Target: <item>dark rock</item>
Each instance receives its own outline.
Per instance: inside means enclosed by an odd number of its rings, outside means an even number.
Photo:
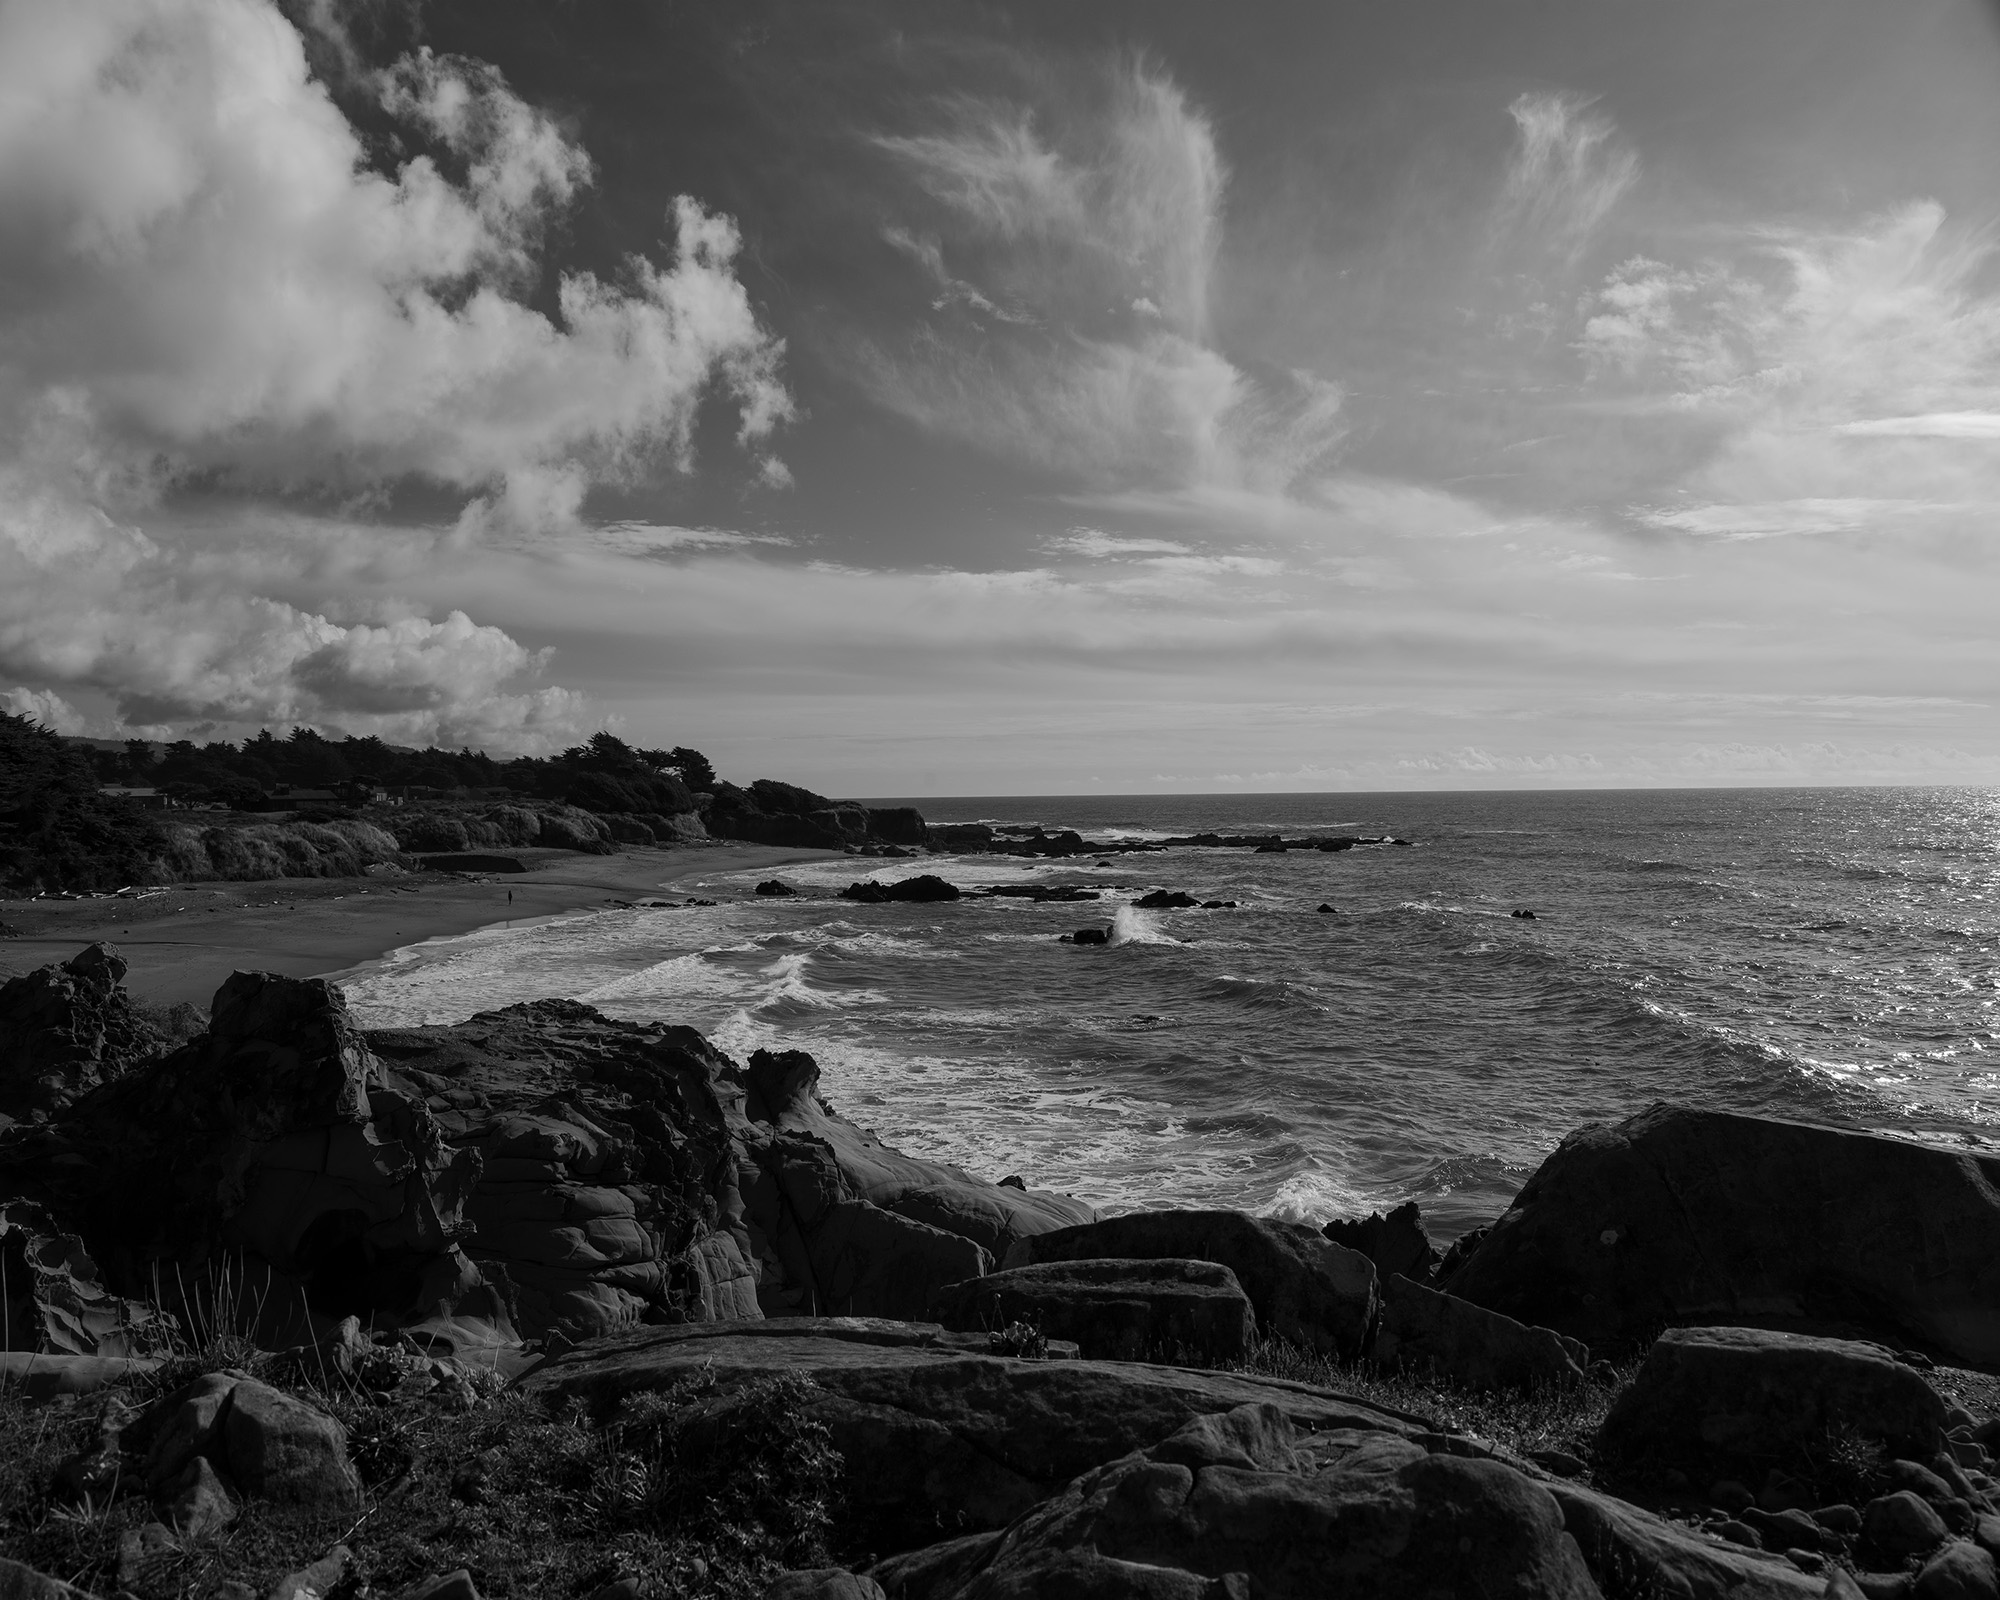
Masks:
[[[1526,1458],[1556,1476],[1566,1478],[1581,1478],[1589,1472],[1588,1464],[1581,1458],[1566,1451],[1551,1449],[1534,1449],[1525,1452]]]
[[[1908,1489],[1942,1511],[1950,1502],[1959,1497],[1959,1489],[1938,1474],[1915,1460],[1900,1458],[1885,1463],[1881,1475],[1886,1487]],[[1924,1453],[1913,1444],[1907,1448]]]
[[[725,1391],[775,1373],[802,1373],[815,1381],[809,1413],[825,1422],[847,1462],[847,1497],[855,1538],[883,1551],[910,1549],[953,1533],[1003,1527],[1077,1474],[1168,1437],[1192,1418],[1268,1401],[1303,1428],[1414,1435],[1422,1422],[1345,1396],[1299,1384],[1230,1373],[1117,1362],[1027,1361],[951,1349],[935,1325],[795,1318],[751,1323],[633,1330],[560,1353],[520,1380],[518,1387],[551,1403],[579,1396],[598,1414],[609,1414],[625,1394],[662,1390],[705,1369]]]
[[[1670,1330],[1654,1344],[1633,1383],[1616,1401],[1600,1432],[1599,1449],[1610,1460],[1673,1464],[1693,1473],[1737,1472],[1826,1460],[1830,1438],[1844,1433],[1882,1442],[1894,1451],[1928,1455],[1942,1438],[1943,1403],[1920,1377],[1875,1346],[1739,1327]]]
[[[1215,900],[1201,901],[1201,909],[1209,910],[1218,909],[1235,909],[1239,902],[1233,901]]]
[[[60,1231],[43,1207],[21,1200],[0,1202],[0,1350],[91,1358],[147,1357],[171,1352],[180,1344],[177,1320],[141,1300],[119,1297],[105,1287],[96,1264],[78,1236]]]
[[[162,1488],[159,1498],[167,1506],[170,1523],[183,1538],[200,1538],[220,1530],[234,1521],[239,1512],[235,1498],[207,1457],[195,1456],[179,1477]]]
[[[1727,1512],[1739,1513],[1756,1504],[1756,1498],[1746,1485],[1734,1479],[1722,1479],[1712,1484],[1708,1492],[1709,1503]]]
[[[933,848],[956,853],[982,853],[991,849],[995,840],[994,830],[986,824],[967,823],[963,824],[931,824],[927,826],[928,842]]]
[[[1896,1559],[1934,1549],[1945,1538],[1947,1530],[1937,1511],[1910,1490],[1899,1490],[1870,1501],[1862,1508],[1863,1538],[1868,1547]]]
[[[1089,1219],[1092,1208],[1067,1198],[988,1183],[948,1165],[913,1160],[885,1147],[875,1136],[827,1112],[817,1099],[818,1069],[809,1054],[759,1052],[754,1054],[744,1077],[743,1126],[737,1138],[745,1156],[739,1179],[746,1214],[762,1249],[770,1249],[786,1269],[782,1283],[765,1282],[759,1297],[766,1315],[823,1314],[921,1317],[932,1291],[983,1273],[1020,1238]]]
[[[1085,1358],[1137,1360],[1188,1355],[1210,1360],[1242,1359],[1254,1341],[1255,1321],[1251,1306],[1230,1269],[1213,1263],[1181,1260],[1083,1260],[1020,1267],[945,1287],[932,1296],[930,1315],[948,1329],[978,1332],[1025,1320],[1049,1336],[1074,1341]]]
[[[1491,1232],[1491,1224],[1471,1229],[1462,1234],[1447,1247],[1431,1275],[1431,1283],[1433,1287],[1449,1288],[1453,1277]]]
[[[1382,1313],[1373,1356],[1383,1366],[1426,1371],[1473,1389],[1533,1389],[1582,1383],[1590,1359],[1586,1348],[1548,1329],[1525,1326],[1511,1318],[1396,1275],[1387,1278],[1382,1291]]]
[[[1364,1219],[1331,1221],[1321,1230],[1329,1240],[1369,1256],[1383,1281],[1397,1273],[1419,1284],[1429,1283],[1442,1256],[1428,1235],[1417,1203],[1411,1200],[1385,1214],[1374,1213]]]
[[[1517,909],[1510,913],[1512,918],[1526,920],[1537,920],[1537,914],[1533,910],[1523,909]]]
[[[1707,1600],[1820,1600],[1824,1586],[1779,1557],[1742,1545],[1720,1543],[1682,1525],[1657,1518],[1611,1496],[1577,1483],[1555,1480],[1544,1486],[1562,1509],[1565,1528],[1576,1541],[1605,1596],[1681,1596]]]
[[[758,883],[755,887],[754,893],[759,896],[770,897],[790,897],[798,895],[798,891],[780,880],[772,879]]]
[[[866,808],[867,829],[870,836],[885,843],[903,847],[918,848],[936,842],[921,813],[914,807]]]
[[[336,1546],[327,1555],[282,1579],[268,1592],[266,1600],[320,1600],[334,1593],[348,1578],[354,1564],[351,1552],[345,1544]]]
[[[1659,1105],[1617,1126],[1594,1125],[1571,1134],[1533,1176],[1493,1231],[1448,1282],[1453,1293],[1519,1317],[1531,1317],[1597,1347],[1627,1346],[1663,1324],[1742,1319],[1751,1307],[1758,1323],[1825,1332],[1843,1328],[1938,1349],[1971,1366],[2000,1360],[2000,1160],[1893,1139],[1724,1112]]]
[[[1751,1507],[1741,1511],[1741,1520],[1757,1531],[1765,1549],[1780,1552],[1795,1549],[1818,1551],[1828,1543],[1824,1532],[1811,1516],[1800,1510],[1770,1512],[1758,1507]]]
[[[1743,1520],[1728,1519],[1710,1526],[1709,1531],[1719,1538],[1736,1545],[1755,1550],[1764,1549],[1763,1539],[1758,1530]]]
[[[1323,902],[1316,908],[1318,913],[1327,914],[1336,914],[1336,908],[1330,903]]]
[[[402,1591],[397,1600],[482,1600],[469,1570],[461,1568],[450,1573],[424,1580],[412,1588]]]
[[[1838,1503],[1813,1509],[1809,1514],[1819,1526],[1843,1537],[1851,1538],[1859,1535],[1862,1528],[1862,1517],[1858,1508],[1846,1503]]]
[[[1377,1301],[1375,1272],[1367,1257],[1327,1240],[1311,1227],[1230,1211],[1160,1211],[1135,1213],[1042,1234],[1021,1241],[1002,1258],[1005,1267],[1100,1258],[1208,1260],[1229,1267],[1250,1299],[1263,1334],[1351,1357],[1360,1353],[1374,1320]]]
[[[1109,929],[1085,928],[1077,930],[1069,938],[1076,945],[1088,945],[1103,946],[1109,943]]]
[[[88,1593],[12,1559],[0,1556],[0,1600],[90,1600]]]
[[[956,901],[962,896],[957,887],[932,874],[922,875],[888,884],[867,880],[852,884],[840,892],[840,898],[861,903],[876,904],[905,902],[924,903]]]
[[[156,1495],[171,1495],[188,1487],[188,1471],[196,1457],[206,1457],[226,1475],[227,1482],[247,1497],[345,1511],[358,1507],[362,1488],[347,1455],[346,1431],[337,1421],[304,1402],[236,1371],[208,1374],[154,1403],[120,1436],[123,1448],[142,1457],[144,1480]]]
[[[121,986],[128,966],[113,946],[96,942],[64,963],[46,966],[0,984],[0,1040],[6,1043],[0,1058],[0,1115],[24,1119],[36,1112],[52,1113],[170,1047],[166,1034],[134,1009]]]
[[[1180,891],[1155,890],[1139,898],[1133,902],[1136,907],[1143,909],[1178,909],[1197,908],[1200,902],[1192,896]]]
[[[2000,1578],[1993,1555],[1975,1545],[1962,1541],[1953,1541],[1923,1566],[1912,1585],[1913,1600],[2000,1600]]]
[[[889,1557],[870,1568],[868,1573],[882,1586],[889,1600],[925,1600],[953,1593],[985,1563],[1002,1535],[997,1531],[988,1531],[945,1541]]]
[[[837,1568],[786,1571],[776,1575],[764,1591],[764,1600],[885,1600],[883,1589],[873,1578]]]
[[[1418,1444],[1377,1434],[1351,1435],[1319,1458],[1310,1477],[1283,1462],[1247,1454],[1232,1434],[1244,1411],[1196,1423],[1163,1443],[1083,1475],[1011,1526],[969,1580],[945,1593],[967,1600],[1020,1596],[1254,1595],[1277,1600],[1326,1594],[1336,1573],[1341,1592],[1395,1600],[1399,1597],[1485,1593],[1596,1600],[1599,1593],[1548,1492],[1498,1462],[1429,1454]],[[1246,1431],[1270,1439],[1291,1429],[1281,1417],[1260,1417]]]

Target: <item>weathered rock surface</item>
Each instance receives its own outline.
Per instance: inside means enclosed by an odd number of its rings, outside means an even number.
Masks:
[[[1856,1436],[1882,1444],[1890,1454],[1927,1460],[1943,1447],[1945,1404],[1919,1374],[1874,1345],[1744,1328],[1671,1329],[1652,1346],[1633,1384],[1621,1395],[1603,1424],[1599,1444],[1608,1458],[1675,1465],[1703,1483],[1733,1477],[1757,1482],[1772,1465],[1797,1473],[1805,1462],[1824,1461],[1834,1438]]]
[[[147,1357],[171,1348],[180,1332],[176,1320],[144,1302],[114,1295],[103,1284],[97,1267],[78,1236],[60,1231],[43,1207],[26,1201],[0,1202],[0,1350],[93,1358]]]
[[[1418,1284],[1428,1284],[1443,1256],[1431,1240],[1416,1202],[1410,1201],[1384,1214],[1378,1212],[1361,1219],[1332,1221],[1321,1230],[1329,1240],[1368,1256],[1375,1263],[1379,1279],[1386,1284],[1391,1276],[1399,1274]],[[1334,907],[1322,905],[1320,911],[1332,911]]]
[[[11,1559],[0,1557],[0,1600],[89,1600],[87,1592]]]
[[[910,1548],[961,1531],[1001,1528],[1081,1472],[1163,1439],[1195,1417],[1255,1402],[1269,1402],[1301,1428],[1375,1431],[1398,1436],[1422,1433],[1423,1422],[1330,1391],[1246,1375],[1116,1362],[1034,1361],[978,1354],[951,1347],[937,1326],[802,1318],[631,1331],[555,1356],[519,1381],[523,1390],[553,1401],[578,1395],[603,1414],[628,1393],[661,1389],[706,1369],[724,1390],[775,1373],[804,1373],[818,1385],[811,1412],[825,1422],[846,1460],[849,1515],[885,1550]]]
[[[1664,1325],[1722,1321],[1882,1339],[1914,1345],[1970,1365],[2000,1363],[2000,1159],[1932,1149],[1895,1139],[1723,1112],[1658,1105],[1616,1126],[1592,1125],[1567,1136],[1463,1265],[1441,1285],[1466,1299],[1580,1338],[1594,1348],[1628,1346]]]
[[[1163,1442],[1085,1474],[1010,1526],[963,1581],[929,1590],[930,1600],[994,1600],[1031,1597],[1239,1594],[1277,1600],[1342,1592],[1380,1597],[1512,1594],[1557,1600],[1599,1600],[1599,1591],[1548,1492],[1501,1464],[1434,1454],[1391,1433],[1346,1431],[1322,1440],[1306,1473],[1288,1419],[1274,1407],[1252,1404],[1193,1422]]]
[[[1382,1313],[1372,1353],[1379,1364],[1432,1373],[1473,1389],[1534,1389],[1582,1382],[1589,1363],[1588,1348],[1547,1328],[1527,1326],[1507,1316],[1395,1275],[1387,1279],[1382,1290]]]
[[[690,1030],[614,1022],[575,1002],[541,1001],[444,1027],[361,1032],[328,983],[237,973],[218,991],[206,1035],[87,1097],[50,1124],[19,1128],[0,1144],[0,1192],[32,1195],[94,1246],[114,1286],[150,1289],[151,1262],[244,1261],[275,1280],[264,1301],[295,1313],[301,1289],[315,1311],[428,1330],[454,1344],[496,1346],[554,1331],[576,1340],[619,1326],[818,1309],[920,1316],[934,1287],[983,1273],[1019,1235],[1089,1219],[1091,1208],[902,1156],[819,1106],[810,1057],[763,1058],[748,1072]],[[114,1354],[73,1338],[39,1347]]]
[[[219,1489],[276,1502],[348,1510],[359,1507],[362,1486],[348,1458],[346,1432],[337,1421],[302,1401],[234,1370],[205,1375],[155,1402],[120,1434],[120,1449],[138,1460],[138,1473],[155,1495],[170,1503],[202,1481],[195,1460],[204,1458],[219,1477]]]
[[[1373,1265],[1365,1256],[1325,1239],[1314,1228],[1231,1211],[1144,1211],[1021,1238],[1001,1259],[1005,1267],[1100,1258],[1207,1260],[1229,1267],[1250,1299],[1263,1334],[1349,1357],[1360,1354],[1374,1321],[1378,1293]]]
[[[1255,1340],[1255,1317],[1249,1301],[1229,1268],[1210,1262],[1165,1259],[1052,1262],[1000,1271],[981,1278],[945,1286],[932,1296],[930,1314],[946,1328],[965,1331],[997,1330],[1017,1321],[1030,1323],[1046,1335],[1075,1342],[1086,1358],[1136,1360],[1188,1356],[1212,1360],[1241,1359]]]
[[[836,1568],[788,1570],[777,1575],[765,1590],[764,1600],[885,1600],[882,1588],[873,1578]]]
[[[134,1010],[121,985],[128,966],[113,946],[97,942],[64,963],[50,965],[0,983],[0,1117],[25,1118],[37,1112],[52,1113],[168,1047],[166,1034]]]

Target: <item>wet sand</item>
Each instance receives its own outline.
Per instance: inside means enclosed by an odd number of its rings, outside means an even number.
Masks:
[[[216,988],[234,969],[263,970],[290,976],[334,976],[378,959],[393,949],[510,920],[530,919],[658,896],[685,897],[694,879],[827,858],[828,852],[728,844],[670,849],[629,847],[610,857],[546,850],[511,851],[530,868],[520,874],[466,875],[421,872],[393,878],[284,880],[174,885],[164,894],[137,900],[0,901],[0,924],[20,936],[0,938],[0,979],[72,956],[96,940],[114,944],[131,965],[126,986],[136,999],[154,1006],[190,1002],[205,1009]]]

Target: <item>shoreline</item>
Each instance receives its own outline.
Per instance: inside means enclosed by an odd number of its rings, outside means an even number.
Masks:
[[[732,843],[672,848],[631,846],[609,857],[540,849],[510,852],[529,864],[524,873],[464,875],[423,871],[395,878],[286,879],[179,884],[144,900],[0,901],[0,923],[21,932],[0,940],[0,981],[73,956],[93,942],[110,942],[131,965],[125,985],[136,1001],[159,1007],[189,1002],[204,1011],[218,986],[235,970],[263,970],[291,977],[346,978],[406,947],[515,922],[524,924],[604,909],[612,900],[685,891],[687,881],[711,875],[837,858],[834,852]]]

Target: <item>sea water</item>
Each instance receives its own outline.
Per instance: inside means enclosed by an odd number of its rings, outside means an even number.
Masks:
[[[1139,841],[1195,832],[1391,834],[1413,842],[1332,853],[1203,848],[1049,861],[986,855],[824,860],[780,871],[801,898],[755,897],[766,871],[702,874],[697,851],[662,865],[714,907],[616,909],[438,940],[400,951],[346,987],[367,1025],[446,1022],[529,998],[573,996],[617,1017],[692,1024],[739,1058],[760,1047],[810,1050],[835,1108],[909,1152],[1067,1192],[1112,1209],[1161,1204],[1233,1206],[1315,1222],[1416,1198],[1445,1237],[1496,1214],[1566,1131],[1665,1099],[1993,1148],[2000,1131],[2000,792],[1959,788],[914,800],[929,820],[1029,823]],[[952,903],[861,905],[828,897],[857,878],[894,879],[931,871],[962,887],[1076,884],[1102,894],[1088,905],[977,898]],[[1238,903],[1232,910],[1142,911],[1130,902],[1157,887]],[[1067,945],[1061,933],[1109,926],[1108,946]]]

